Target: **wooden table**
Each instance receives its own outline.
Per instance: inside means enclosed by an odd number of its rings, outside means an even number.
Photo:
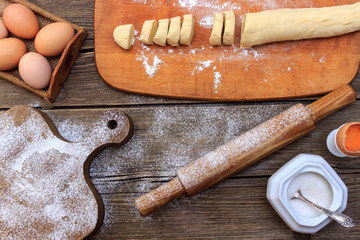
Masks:
[[[93,16],[94,0],[68,1],[32,0],[32,2],[88,30],[88,36],[75,64],[52,108],[44,111],[48,114],[64,137],[71,141],[78,141],[88,133],[99,115],[109,109],[121,109],[130,116],[134,123],[135,129],[133,138],[124,146],[107,148],[94,159],[90,171],[91,179],[103,199],[106,214],[102,227],[91,239],[341,239],[360,239],[360,204],[358,200],[360,192],[360,159],[338,158],[330,154],[325,143],[328,133],[342,124],[351,121],[360,121],[360,100],[320,121],[315,131],[260,161],[208,190],[193,198],[183,197],[170,204],[145,219],[139,215],[134,206],[134,200],[139,196],[157,187],[175,177],[175,170],[183,166],[282,111],[299,102],[307,104],[318,98],[311,98],[272,102],[260,102],[214,103],[195,101],[169,99],[129,94],[112,89],[101,78],[96,69],[94,58],[94,47]],[[344,213],[352,217],[356,225],[354,229],[346,229],[333,222],[316,234],[310,235],[300,234],[292,232],[277,214],[266,199],[266,188],[269,177],[289,160],[301,153],[318,154],[325,158],[340,176],[348,187],[348,206]],[[46,102],[39,97],[4,80],[0,80],[0,107],[2,112],[16,105],[21,104],[42,108],[47,106]],[[360,73],[358,73],[351,85],[360,97]]]

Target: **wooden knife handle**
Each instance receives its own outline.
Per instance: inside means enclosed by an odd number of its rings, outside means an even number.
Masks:
[[[334,112],[355,101],[357,97],[355,92],[352,87],[348,85],[345,85],[333,91],[311,104],[307,106],[311,113],[313,118],[314,122],[316,122],[330,114]]]

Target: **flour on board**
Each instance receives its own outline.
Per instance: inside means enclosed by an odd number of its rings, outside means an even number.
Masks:
[[[212,16],[205,16],[200,20],[199,24],[201,24],[199,25],[205,28],[212,28],[213,22]]]
[[[145,4],[147,4],[147,0],[133,0],[134,3]]]
[[[137,57],[136,59],[137,61],[141,61],[146,73],[150,79],[154,77],[156,73],[159,69],[159,65],[164,62],[155,55],[153,58],[152,64],[149,63],[149,57],[145,56],[144,52],[142,52],[138,55],[137,53]]]
[[[214,72],[214,89],[215,93],[218,93],[218,88],[219,88],[221,84],[221,80],[222,76],[220,73],[221,72]]]
[[[321,63],[324,63],[326,60],[326,55],[325,55],[323,56],[319,59],[320,64]]]
[[[196,65],[192,73],[192,75],[195,75],[195,73],[199,73],[203,71],[205,68],[209,68],[213,62],[212,60],[209,60],[205,61],[200,61],[197,63],[201,65]]]

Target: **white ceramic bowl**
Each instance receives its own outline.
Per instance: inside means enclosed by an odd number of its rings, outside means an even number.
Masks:
[[[329,209],[335,211],[341,212],[346,208],[347,202],[347,188],[340,178],[332,168],[321,156],[310,154],[299,154],[287,163],[271,176],[268,182],[267,189],[267,197],[272,206],[289,227],[294,231],[302,233],[315,233],[327,225],[332,219],[323,214],[316,217],[304,217],[297,213],[290,205],[287,193],[289,185],[294,178],[302,173],[311,172],[321,175],[329,184],[333,194],[332,193],[333,198]]]

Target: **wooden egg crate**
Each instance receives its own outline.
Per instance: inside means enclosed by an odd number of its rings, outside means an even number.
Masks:
[[[74,24],[70,23],[73,27],[75,31],[74,37],[69,41],[61,55],[54,57],[47,57],[48,60],[53,70],[49,86],[47,88],[40,90],[33,88],[23,81],[20,76],[19,72],[17,68],[7,71],[0,71],[0,78],[5,79],[38,95],[42,97],[50,104],[55,100],[64,82],[72,68],[73,64],[74,63],[86,37],[86,31],[85,29]],[[41,28],[53,22],[67,22],[66,20],[45,10],[34,4],[24,0],[0,0],[0,17],[7,6],[14,3],[20,3],[30,8],[36,15]],[[26,40],[20,38],[26,45],[28,52],[35,52],[34,40]],[[11,33],[9,32],[9,37],[16,37]]]

